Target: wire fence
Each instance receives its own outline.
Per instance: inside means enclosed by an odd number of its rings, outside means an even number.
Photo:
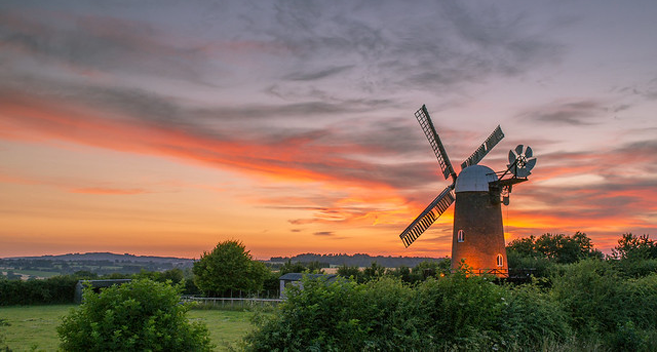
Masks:
[[[231,309],[238,308],[249,308],[259,306],[274,306],[284,301],[283,299],[261,298],[247,298],[225,297],[203,297],[185,296],[181,298],[183,302],[195,302],[202,307],[211,308],[227,308]]]

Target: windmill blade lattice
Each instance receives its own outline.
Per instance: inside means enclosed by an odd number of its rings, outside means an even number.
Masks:
[[[455,182],[457,176],[450,161],[430,118],[430,117],[425,105],[423,105],[419,110],[414,113],[436,156],[442,171],[444,178],[446,179],[451,175]]]
[[[492,148],[496,145],[504,138],[504,134],[502,131],[500,126],[498,125],[495,129],[476,151],[467,159],[461,164],[461,170],[462,170],[469,166],[477,164],[487,155]]]
[[[533,151],[530,146],[525,146],[521,144],[514,149],[510,150],[508,157],[509,163],[507,166],[512,173],[517,177],[527,177],[531,174],[531,170],[535,167],[537,159],[533,155]]]
[[[429,205],[399,236],[406,247],[410,246],[416,239],[440,217],[455,200],[454,192],[451,186],[447,186]]]

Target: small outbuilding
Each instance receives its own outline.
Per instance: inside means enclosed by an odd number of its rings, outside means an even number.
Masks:
[[[87,285],[92,288],[93,291],[97,293],[100,292],[100,289],[108,287],[115,285],[121,285],[131,281],[131,279],[108,279],[106,280],[79,280],[76,285],[74,301],[78,304],[82,303],[82,296],[83,288]]]
[[[288,273],[279,277],[280,287],[280,298],[285,300],[285,288],[289,285],[293,285],[303,289],[303,285],[302,281],[301,281],[303,277],[308,277],[313,279],[320,278],[324,280],[328,283],[330,283],[336,280],[337,276],[336,274],[319,274],[297,273]]]

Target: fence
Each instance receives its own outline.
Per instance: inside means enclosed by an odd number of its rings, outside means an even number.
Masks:
[[[254,298],[241,298],[219,297],[203,297],[186,296],[182,297],[182,302],[196,302],[201,305],[215,307],[244,308],[246,307],[263,306],[269,305],[274,306],[282,302],[282,299]]]

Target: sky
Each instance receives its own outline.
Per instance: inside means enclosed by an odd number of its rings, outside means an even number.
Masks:
[[[450,182],[442,179],[437,161],[413,114],[425,103],[452,163],[459,166],[499,124],[506,136],[481,163],[499,171],[506,168],[508,150],[519,144],[531,145],[538,160],[529,181],[514,187],[509,207],[502,207],[506,241],[531,235],[587,233],[597,248],[609,253],[623,233],[657,235],[657,20],[657,1],[577,1],[207,1],[0,1],[0,257],[100,251],[195,258],[229,238],[242,241],[256,259],[310,252],[443,257],[451,254],[453,206],[408,249],[397,236]]]

